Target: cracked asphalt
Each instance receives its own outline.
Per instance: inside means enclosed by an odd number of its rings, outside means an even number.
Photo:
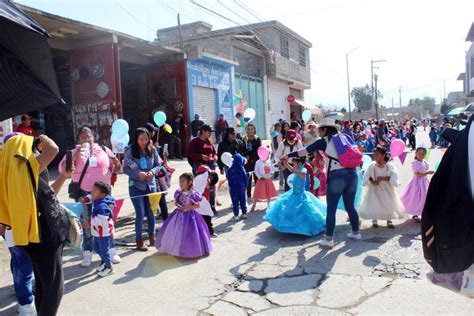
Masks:
[[[159,254],[152,248],[144,254],[133,250],[133,221],[131,204],[126,202],[119,221],[116,238],[122,262],[115,266],[116,274],[99,280],[93,272],[100,260],[95,255],[93,267],[80,268],[81,257],[78,251],[66,248],[64,256],[65,292],[59,315],[257,315],[374,314],[473,315],[474,301],[432,284],[424,277],[430,270],[423,258],[419,225],[411,221],[395,221],[396,229],[370,227],[370,222],[362,222],[363,241],[346,240],[345,234],[350,231],[345,212],[338,212],[335,239],[337,243],[332,250],[323,250],[318,245],[320,235],[312,238],[278,233],[262,219],[266,203],[258,204],[257,209],[246,221],[231,222],[230,200],[225,189],[219,192],[219,216],[213,219],[218,238],[212,240],[213,251],[210,256],[196,260],[185,260]],[[0,274],[0,315],[10,315],[15,313],[15,300],[6,256],[2,255]],[[410,179],[409,164],[405,164],[401,172],[402,184]],[[177,162],[177,173],[188,170],[186,162]],[[441,157],[441,152],[433,151],[430,158],[432,164]],[[119,187],[126,186],[126,177],[119,177]],[[122,188],[115,191],[120,195],[127,191]],[[4,244],[0,243],[3,255],[6,251]],[[65,200],[64,191],[60,197]],[[413,158],[411,153],[406,161]]]

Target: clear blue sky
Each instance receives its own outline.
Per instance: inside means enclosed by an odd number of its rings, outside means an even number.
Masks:
[[[464,41],[470,26],[474,19],[474,0],[433,1],[425,0],[320,0],[316,1],[246,0],[239,1],[256,13],[257,18],[241,7],[233,0],[196,0],[201,4],[221,13],[241,25],[266,20],[278,20],[314,43],[311,52],[312,88],[306,95],[306,100],[316,104],[347,105],[345,53],[353,48],[360,47],[350,55],[351,86],[360,86],[370,82],[370,59],[388,59],[387,63],[382,64],[379,71],[380,88],[386,97],[380,103],[391,106],[392,96],[398,106],[398,87],[403,85],[403,103],[413,97],[433,96],[439,101],[443,93],[443,78],[446,84],[446,92],[463,90],[461,83],[455,80],[458,74],[464,71],[465,52],[470,44]],[[149,40],[153,40],[157,29],[176,25],[176,13],[181,13],[183,23],[201,20],[211,23],[215,29],[237,25],[218,17],[184,0],[17,0],[20,3],[59,15],[116,30]]]

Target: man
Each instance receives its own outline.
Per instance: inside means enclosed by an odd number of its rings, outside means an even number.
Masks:
[[[417,129],[416,124],[416,120],[413,120],[410,124],[408,128],[408,133],[409,144],[412,148],[412,150],[416,150],[416,135]]]
[[[221,174],[224,174],[224,170],[225,166],[221,159],[222,153],[228,152],[233,155],[237,153],[241,154],[243,157],[247,156],[246,146],[242,140],[237,139],[235,129],[232,127],[230,127],[225,130],[225,133],[222,142],[219,144],[217,156],[218,156],[218,164]]]
[[[386,122],[383,120],[381,120],[376,131],[376,144],[383,145],[381,146],[385,146],[388,144],[387,129]]]
[[[237,138],[240,139],[242,138],[243,132],[244,122],[242,116],[243,115],[239,112],[237,112],[237,114],[235,116],[235,130],[237,134]]]
[[[174,158],[181,160],[183,159],[182,154],[181,132],[182,124],[182,118],[183,116],[180,112],[175,118],[173,122],[169,122],[168,124],[172,127],[172,133],[170,137],[169,148],[168,153],[169,151],[169,159],[176,159]]]
[[[225,132],[226,134],[226,129],[229,128],[228,122],[225,120],[224,115],[225,114],[220,114],[219,118],[216,122],[217,139],[218,143],[222,142]]]
[[[22,122],[18,127],[16,131],[22,133],[26,135],[35,137],[37,135],[36,134],[35,130],[31,127],[31,123],[32,117],[31,117],[27,114],[23,114],[21,120]]]
[[[194,116],[194,120],[191,123],[191,128],[192,136],[195,137],[196,137],[201,127],[205,124],[200,118],[199,114],[195,114]]]

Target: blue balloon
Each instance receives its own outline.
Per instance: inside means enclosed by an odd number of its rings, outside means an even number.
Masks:
[[[81,214],[84,211],[85,205],[81,203],[63,203],[64,207],[66,208],[79,218]]]
[[[113,122],[112,127],[112,134],[116,136],[114,137],[120,138],[124,137],[128,132],[129,130],[129,126],[127,122],[125,120],[121,119],[117,119],[117,120]]]
[[[372,158],[369,156],[364,154],[363,157],[363,161],[362,170],[367,170],[367,169],[370,165],[372,162]]]
[[[278,134],[278,132],[276,131],[272,131],[271,133],[271,137],[276,137]]]
[[[317,190],[320,186],[320,180],[316,177],[314,177],[314,183],[313,190]]]
[[[160,127],[165,124],[167,117],[165,113],[161,111],[159,111],[155,113],[153,117],[154,121],[158,127]]]

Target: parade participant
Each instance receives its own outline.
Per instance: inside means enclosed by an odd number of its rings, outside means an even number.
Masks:
[[[181,140],[183,136],[182,131],[187,126],[182,123],[183,114],[179,113],[172,122],[168,122],[172,129],[172,131],[169,142],[169,159],[175,159],[183,160],[182,151],[182,144]]]
[[[306,125],[307,130],[304,134],[304,145],[307,146],[311,144],[319,138],[318,135],[316,128],[317,130],[317,125],[313,120]]]
[[[22,134],[30,136],[36,136],[36,132],[35,131],[31,126],[32,117],[27,114],[23,114],[21,118],[21,122],[23,122],[17,127],[16,132],[22,133]]]
[[[328,163],[327,206],[326,229],[325,238],[319,243],[323,247],[330,248],[334,247],[334,243],[333,239],[335,224],[335,219],[338,202],[342,195],[344,201],[345,207],[348,213],[352,230],[353,231],[346,236],[351,239],[360,240],[361,236],[359,232],[359,217],[354,206],[354,201],[357,190],[357,186],[358,178],[355,166],[351,164],[341,164],[339,155],[334,142],[334,137],[338,137],[339,143],[345,143],[350,144],[350,139],[343,134],[338,133],[338,126],[333,118],[324,118],[320,123],[318,132],[321,138],[306,148],[294,151],[281,157],[282,160],[290,159],[296,157],[303,156],[320,151],[324,151],[329,158]],[[346,147],[346,151],[354,154],[350,147]],[[362,155],[360,155],[360,165],[362,162]]]
[[[289,128],[295,131],[297,136],[297,139],[300,141],[302,141],[302,134],[301,136],[302,129],[300,123],[297,121],[292,121]]]
[[[378,145],[374,151],[374,157],[375,161],[369,166],[365,172],[363,180],[363,185],[367,187],[359,211],[359,216],[364,219],[369,219],[373,220],[373,227],[378,227],[378,220],[386,220],[388,228],[395,228],[392,222],[393,219],[403,219],[405,210],[400,201],[400,198],[395,188],[399,186],[398,172],[393,164],[389,160],[386,148]]]
[[[352,131],[351,125],[351,121],[347,120],[346,119],[343,123],[342,133],[343,133],[350,137],[354,140],[354,135]]]
[[[255,167],[255,163],[259,160],[258,153],[258,149],[262,144],[261,140],[256,134],[256,129],[254,124],[250,123],[246,125],[246,134],[243,138],[246,149],[247,157],[246,155],[247,161],[245,168],[249,179],[247,189],[247,197],[248,201],[251,201],[252,193],[252,182],[256,183],[257,179],[253,173]]]
[[[272,179],[272,175],[273,167],[271,161],[269,160],[270,150],[266,147],[262,146],[258,149],[267,153],[263,156],[256,162],[254,172],[255,177],[258,178],[254,191],[253,198],[254,199],[253,204],[251,211],[255,211],[256,204],[260,201],[266,201],[269,206],[270,201],[279,196],[274,186]]]
[[[212,238],[216,238],[218,236],[213,229],[212,218],[214,216],[214,212],[209,202],[210,198],[211,186],[215,186],[219,180],[217,175],[215,171],[211,170],[208,166],[203,165],[198,168],[196,172],[197,174],[194,180],[194,190],[198,193],[202,195],[202,199],[200,203],[200,206],[197,210],[202,216],[208,227],[209,233]]]
[[[246,171],[244,167],[245,163],[245,159],[238,153],[233,156],[233,160],[232,165],[227,171],[227,176],[229,187],[229,192],[232,200],[233,216],[232,220],[236,221],[239,220],[239,212],[240,208],[242,212],[240,219],[247,219],[247,205],[245,192],[249,181]]]
[[[318,151],[314,153],[313,164],[313,168],[314,174],[318,179],[320,184],[316,191],[316,195],[317,197],[324,196],[326,195],[327,179],[327,174],[325,166],[325,160],[322,154]]]
[[[196,113],[194,116],[194,120],[192,121],[190,125],[191,125],[191,132],[193,137],[196,137],[201,127],[205,124],[200,118],[199,114]]]
[[[235,122],[234,126],[237,134],[237,138],[240,139],[241,139],[243,134],[244,128],[244,124],[242,116],[243,115],[239,112],[237,112],[235,116]]]
[[[225,135],[226,130],[229,128],[229,125],[223,114],[221,113],[218,120],[216,122],[216,132],[217,142],[220,143],[223,139]]]
[[[96,182],[93,187],[91,192],[92,208],[92,215],[91,220],[92,234],[94,238],[94,250],[100,257],[102,261],[99,267],[97,268],[98,276],[103,277],[114,273],[114,270],[110,254],[110,250],[112,243],[112,237],[114,233],[113,210],[115,206],[115,200],[111,195],[111,190],[108,184],[101,182]]]
[[[282,141],[284,141],[286,137],[286,133],[290,128],[290,126],[288,122],[287,121],[283,121],[281,124],[282,127],[281,130]]]
[[[275,123],[273,127],[273,131],[271,132],[272,140],[271,145],[272,153],[273,153],[277,150],[280,143],[282,142],[283,138],[281,133],[282,127],[282,126],[279,122]]]
[[[100,181],[105,183],[111,185],[112,178],[113,174],[119,172],[121,167],[120,162],[109,148],[99,145],[95,140],[92,130],[87,127],[83,127],[78,130],[77,143],[71,154],[72,156],[72,165],[74,170],[71,174],[71,183],[69,187],[69,196],[79,203],[85,196],[89,195],[95,182]],[[86,204],[85,210],[81,213],[80,218],[81,224],[83,231],[83,260],[81,264],[84,268],[90,266],[92,261],[93,241],[90,224],[91,211],[91,204]],[[111,253],[114,263],[119,263],[121,260],[114,246],[112,246]],[[58,169],[60,173],[66,172],[66,154],[59,164]]]
[[[279,197],[268,209],[264,217],[264,219],[270,223],[274,229],[280,232],[310,236],[315,236],[324,230],[325,224],[326,208],[324,204],[317,199],[314,195],[309,192],[305,191],[306,171],[304,167],[305,161],[305,157],[297,157],[293,159],[293,166],[289,164],[286,160],[284,162],[287,169],[294,173],[293,188]]]
[[[67,229],[64,225],[53,225],[59,223],[67,223],[66,215],[59,210],[59,203],[55,196],[67,178],[67,174],[61,174],[50,187],[47,166],[53,161],[59,150],[57,146],[51,139],[44,135],[39,136],[35,143],[41,148],[41,152],[33,150],[33,137],[22,135],[12,137],[6,142],[0,154],[0,179],[2,183],[0,187],[0,223],[11,229],[13,245],[23,247],[33,266],[35,278],[35,304],[38,315],[56,315],[63,295],[64,285],[62,262],[62,255]],[[50,213],[39,216],[40,209],[63,215],[53,218]]]
[[[428,175],[434,174],[434,171],[429,171],[429,165],[425,159],[427,151],[424,147],[418,147],[415,153],[415,159],[412,163],[413,177],[405,188],[401,196],[401,200],[408,214],[412,215],[413,220],[419,222],[419,218],[423,210],[429,185]]]
[[[416,148],[416,135],[417,129],[416,124],[416,120],[413,120],[413,121],[409,123],[407,135],[408,135],[409,144],[412,148],[412,150],[415,150]]]
[[[177,208],[173,211],[163,225],[158,235],[156,242],[156,249],[161,253],[165,253],[176,257],[189,258],[196,258],[209,255],[211,251],[211,240],[208,228],[203,218],[198,212],[202,198],[200,194],[193,190],[193,175],[190,173],[184,173],[179,178],[179,184],[180,188],[175,193],[175,203]]]
[[[433,123],[430,127],[429,137],[430,139],[431,145],[431,149],[437,148],[436,147],[438,139],[438,131],[435,125]]]
[[[143,221],[144,217],[147,216],[148,226],[148,236],[150,245],[154,245],[155,239],[155,220],[147,194],[155,193],[157,188],[155,177],[162,169],[162,161],[157,152],[150,142],[150,136],[148,132],[145,128],[138,128],[135,132],[131,147],[125,152],[124,165],[124,173],[129,176],[129,194],[135,210],[135,216],[136,249],[140,251],[147,251],[148,249],[144,243],[142,231]]]
[[[280,144],[275,154],[275,159],[279,164],[280,170],[282,171],[284,180],[285,181],[284,186],[284,190],[287,191],[291,188],[288,186],[287,179],[291,173],[285,166],[284,162],[282,161],[282,157],[284,157],[290,153],[294,151],[300,150],[304,148],[301,141],[297,140],[297,134],[295,130],[289,129],[286,134],[284,141]],[[288,162],[291,163],[292,159]]]
[[[222,142],[219,144],[217,156],[218,156],[218,164],[220,172],[223,176],[224,172],[224,169],[228,168],[224,164],[221,159],[223,153],[227,152],[233,155],[237,153],[241,154],[243,157],[247,156],[247,150],[245,145],[243,141],[237,138],[236,131],[232,126],[226,129]]]

